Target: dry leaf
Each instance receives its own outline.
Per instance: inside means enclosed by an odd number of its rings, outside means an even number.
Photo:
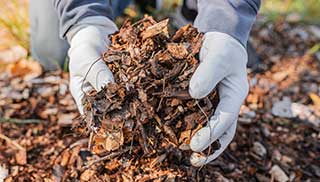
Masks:
[[[313,102],[316,107],[320,109],[320,98],[317,94],[313,93],[310,93],[309,96]]]
[[[18,150],[18,151],[15,155],[15,157],[17,164],[22,165],[27,164],[27,154],[26,150]]]
[[[191,130],[187,130],[182,132],[181,132],[179,140],[180,145],[182,143],[189,144],[191,139]]]
[[[119,149],[122,145],[124,141],[123,134],[120,130],[119,132],[115,133],[109,133],[108,136],[105,141],[105,149],[108,151],[113,151]]]
[[[67,150],[65,150],[62,154],[62,158],[60,164],[62,166],[66,166],[68,163],[69,159],[71,155],[69,151]]]
[[[172,57],[179,59],[183,59],[187,57],[188,56],[188,52],[185,44],[179,43],[168,43],[167,46],[167,48]]]
[[[145,32],[143,32],[143,37],[142,39],[144,40],[151,37],[155,36],[159,34],[162,34],[166,36],[167,38],[168,36],[168,25],[169,19],[166,19],[162,21],[151,26],[147,28]]]
[[[166,158],[167,154],[163,154],[159,156],[158,156],[154,159],[151,161],[150,166],[152,168],[158,164],[160,163]]]
[[[121,164],[120,165],[118,160],[111,160],[111,161],[105,164],[104,167],[109,170],[111,171],[117,169]]]
[[[108,132],[102,129],[101,128],[97,135],[95,135],[93,140],[95,145],[100,146],[96,148],[95,149],[95,153],[100,153],[104,151],[113,151],[118,149],[122,146],[124,142],[124,138],[122,130]]]
[[[7,66],[7,70],[10,74],[12,76],[17,77],[15,76],[23,77],[25,81],[26,80],[30,80],[37,77],[41,75],[43,71],[41,66],[38,62],[30,60],[23,59],[15,63],[13,63]]]
[[[83,182],[87,181],[91,181],[90,180],[96,172],[95,170],[88,169],[86,170],[81,174],[80,179],[81,182],[83,181]]]
[[[164,131],[168,136],[171,142],[175,143],[174,144],[178,145],[178,141],[176,136],[174,132],[170,126],[166,125],[163,126]]]

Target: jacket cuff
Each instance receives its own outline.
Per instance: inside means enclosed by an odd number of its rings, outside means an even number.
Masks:
[[[256,18],[260,5],[260,0],[241,0],[237,1],[229,0],[198,0],[198,14],[194,23],[195,27],[196,27],[202,32],[220,32],[225,33],[231,36],[237,40],[245,47],[246,47],[250,31],[253,24]]]

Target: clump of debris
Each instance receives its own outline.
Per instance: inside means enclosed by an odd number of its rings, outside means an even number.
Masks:
[[[203,34],[198,32],[192,25],[187,25],[178,30],[172,37],[168,33],[168,19],[157,22],[150,15],[133,24],[127,20],[120,30],[111,36],[111,45],[103,56],[105,62],[114,75],[115,83],[110,83],[99,92],[93,91],[86,95],[84,99],[85,110],[84,115],[77,119],[74,126],[75,130],[90,137],[89,148],[95,155],[105,156],[113,152],[129,153],[109,161],[121,160],[118,167],[122,172],[132,168],[131,164],[126,164],[122,161],[127,161],[143,169],[130,177],[135,180],[137,175],[148,175],[151,179],[155,171],[150,169],[161,163],[165,166],[176,165],[177,169],[181,165],[186,164],[190,165],[186,155],[182,155],[183,150],[190,154],[189,143],[192,137],[208,120],[213,113],[218,101],[218,96],[215,91],[207,97],[199,100],[193,99],[188,92],[189,82],[199,63],[197,58],[202,42]],[[147,167],[151,173],[142,170]]]

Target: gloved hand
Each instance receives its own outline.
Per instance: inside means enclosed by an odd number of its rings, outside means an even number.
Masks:
[[[104,51],[106,51],[107,47],[110,43],[107,36],[111,34],[117,30],[116,25],[110,20],[104,17],[90,17],[90,19],[82,21],[83,23],[69,32],[67,35],[68,40],[70,44],[70,48],[68,53],[70,61],[69,63],[70,79],[70,89],[71,93],[75,100],[80,113],[83,114],[83,109],[82,100],[84,93],[94,89],[98,91],[104,86],[110,82],[113,82],[113,76],[111,72],[101,58]],[[90,24],[85,23],[90,21]]]
[[[216,32],[209,32],[205,34],[203,43],[200,52],[200,64],[191,79],[189,87],[189,92],[192,97],[198,99],[205,97],[216,87],[219,93],[220,101],[214,114],[210,119],[207,125],[195,133],[191,140],[190,145],[191,149],[195,152],[191,155],[190,161],[193,166],[199,167],[210,162],[219,156],[226,148],[232,140],[235,134],[238,116],[241,106],[248,93],[248,85],[246,69],[247,55],[245,48],[234,38],[224,33]],[[211,155],[207,156],[203,156],[196,152],[201,152],[211,145],[215,140],[219,140],[221,147]]]

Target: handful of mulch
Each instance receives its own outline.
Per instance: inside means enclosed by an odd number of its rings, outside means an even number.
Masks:
[[[143,170],[147,166],[151,175],[152,168],[162,166],[173,168],[189,164],[182,152],[190,152],[189,143],[192,137],[208,120],[214,111],[218,98],[216,93],[211,93],[208,97],[198,100],[191,98],[188,92],[189,82],[199,63],[197,58],[202,42],[203,34],[198,32],[192,25],[187,25],[178,30],[172,37],[168,33],[168,19],[157,23],[151,16],[147,16],[141,20],[133,24],[128,21],[125,22],[121,29],[110,37],[111,44],[107,52],[102,56],[105,62],[114,75],[115,83],[109,84],[99,92],[93,91],[85,96],[84,100],[85,110],[84,115],[77,119],[74,128],[79,132],[90,136],[89,147],[93,153],[102,156],[121,151],[128,154],[114,157],[113,160],[121,161],[118,167],[123,171],[130,170],[132,165],[137,166]],[[123,161],[130,161],[130,165],[124,165]],[[149,174],[145,171],[134,174]]]

